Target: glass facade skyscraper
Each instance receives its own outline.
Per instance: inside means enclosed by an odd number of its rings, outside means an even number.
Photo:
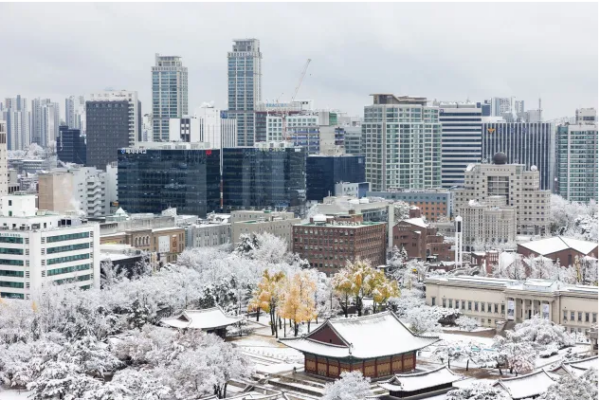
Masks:
[[[306,167],[307,149],[302,147],[294,147],[291,143],[280,142],[276,143],[260,143],[253,147],[223,148],[223,205],[224,211],[247,209],[263,209],[292,211],[298,215],[304,215],[306,199]]]
[[[501,152],[507,155],[507,164],[524,164],[528,169],[533,166],[537,167],[540,173],[540,188],[546,190],[551,188],[554,177],[555,145],[555,130],[551,123],[501,122],[482,124],[482,163],[491,163],[494,155]]]
[[[106,171],[107,165],[112,162],[117,161],[117,154],[119,149],[130,146],[130,140],[129,103],[127,100],[119,101],[101,100],[103,101],[86,101],[86,166],[91,166]]]
[[[175,207],[180,214],[197,215],[204,218],[207,213],[220,210],[220,150],[195,149],[193,144],[180,144],[176,146],[166,144],[159,148],[153,149],[140,149],[134,148],[120,149],[118,157],[118,185],[119,205],[129,213],[159,213],[170,207]]]
[[[439,119],[442,126],[442,170],[441,175],[442,183],[442,187],[448,189],[462,185],[464,181],[464,172],[468,165],[481,163],[481,143],[482,109],[475,104],[463,103],[439,103],[440,112]]]
[[[556,162],[557,166],[557,189],[559,194],[566,199],[579,202],[587,202],[592,199],[598,201],[598,127],[594,122],[587,124],[576,124],[562,125],[558,127],[557,136]]]
[[[152,67],[152,119],[153,141],[169,141],[169,118],[180,118],[188,114],[188,70],[183,64],[180,56],[162,56],[156,53],[155,58],[155,66]]]
[[[241,39],[239,40],[234,40],[233,51],[228,52],[228,108],[227,117],[232,118],[237,120],[238,137],[238,146],[252,146],[255,141],[255,111],[258,104],[261,101],[262,91],[261,79],[262,75],[261,64],[262,54],[260,51],[260,42],[256,39]]]
[[[307,200],[323,201],[323,198],[334,194],[335,190],[335,184],[342,182],[356,183],[365,182],[365,169],[364,156],[343,155],[341,156],[328,156],[314,155],[307,158],[306,170]]]
[[[59,126],[59,136],[57,142],[57,155],[59,160],[66,163],[73,163],[83,165],[85,165],[87,160],[86,155],[86,138],[81,133],[80,129],[71,129],[67,126]]]

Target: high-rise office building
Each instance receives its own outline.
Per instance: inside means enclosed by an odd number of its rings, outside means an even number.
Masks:
[[[228,54],[228,107],[227,118],[237,119],[238,141],[238,146],[252,146],[256,140],[255,135],[255,111],[262,96],[262,78],[260,42],[256,39],[241,39],[234,40],[233,49]]]
[[[555,188],[560,195],[566,199],[579,202],[587,202],[591,199],[598,201],[598,135],[597,114],[595,109],[579,109],[576,113],[576,124],[564,124],[557,127],[556,164],[556,176],[557,180]]]
[[[362,130],[361,126],[344,126],[344,146],[346,154],[359,155],[364,155],[363,142],[363,137]]]
[[[464,170],[470,164],[481,163],[481,141],[482,109],[475,103],[450,103],[442,102],[438,104],[440,109],[439,118],[442,128],[442,168],[441,173],[442,187],[448,189],[459,186],[464,182]]]
[[[211,149],[200,143],[144,143],[142,147],[121,149],[118,156],[118,193],[119,205],[129,213],[151,213],[158,214],[168,208],[176,208],[179,214],[197,215],[203,218],[210,212],[218,211],[220,207],[220,151]]]
[[[491,162],[495,154],[501,152],[507,155],[509,164],[524,164],[528,169],[535,165],[539,171],[540,179],[540,188],[545,189],[550,189],[554,180],[555,144],[555,130],[551,123],[535,123],[517,122],[513,123],[503,122],[482,123],[482,162],[487,163]]]
[[[70,96],[65,99],[65,118],[66,126],[71,129],[85,129],[85,101],[84,96]]]
[[[322,201],[325,197],[334,195],[335,191],[335,185],[340,182],[357,183],[365,182],[365,171],[364,156],[344,155],[333,156],[319,155],[312,155],[307,158],[306,165],[306,176],[307,200]]]
[[[129,146],[134,146],[137,142],[141,141],[142,131],[142,118],[141,103],[139,100],[137,91],[115,90],[108,90],[96,93],[92,93],[89,97],[90,101],[127,101],[128,111],[128,124],[129,128],[128,133]]]
[[[1,251],[3,258],[0,268],[0,298],[30,299],[32,294],[47,284],[66,285],[83,289],[100,288],[100,234],[99,225],[95,223],[87,223],[79,217],[49,213],[37,214],[36,195],[13,194],[2,197],[0,224],[3,228],[0,238]]]
[[[107,100],[86,101],[86,165],[95,167],[99,169],[106,170],[107,164],[118,160],[118,149],[130,147],[130,109],[128,100],[115,101]]]
[[[180,118],[188,114],[188,68],[184,67],[180,56],[162,56],[156,53],[155,58],[155,64],[152,68],[152,119],[153,141],[169,141],[169,120],[172,118]]]
[[[366,180],[370,182],[374,191],[383,191],[397,189],[421,189],[438,188],[441,184],[441,148],[442,126],[439,120],[439,107],[427,106],[427,99],[418,97],[400,97],[390,94],[373,94],[373,104],[364,108],[363,139],[363,147],[366,165]]]
[[[0,196],[8,195],[8,182],[9,178],[8,167],[7,139],[6,126],[6,121],[0,121]]]
[[[306,199],[306,166],[307,150],[303,147],[296,147],[290,142],[262,142],[250,147],[224,148],[223,153],[223,209],[227,211],[236,210],[256,210],[267,209],[281,211],[291,211],[299,215],[303,215],[305,211]]]
[[[59,104],[48,99],[38,99],[40,98],[32,100],[31,121],[31,141],[43,147],[49,146],[52,142],[56,141],[58,135],[60,122],[60,109]]]
[[[59,160],[66,163],[73,163],[83,165],[85,165],[87,161],[86,150],[86,137],[82,135],[80,129],[73,129],[66,126],[59,126],[59,136],[57,142],[57,155]]]
[[[516,234],[523,235],[545,235],[549,233],[550,191],[540,189],[540,173],[535,166],[528,168],[522,164],[509,164],[507,156],[502,153],[497,153],[492,159],[493,164],[477,164],[466,168],[464,188],[454,191],[454,203],[455,215],[460,215],[464,218],[465,209],[473,210],[478,207],[470,207],[480,204],[484,206],[480,211],[501,207],[511,207],[515,209]],[[476,217],[484,214],[476,212],[473,216],[473,223],[485,224],[483,220]],[[477,239],[477,235],[472,235],[469,240],[465,240],[465,245],[469,246]],[[510,217],[506,212],[495,215],[502,219]],[[499,230],[497,232],[504,232],[501,237],[506,240],[505,230]],[[475,229],[464,231],[475,232],[484,232]],[[494,234],[492,229],[490,235]]]
[[[0,119],[4,119],[7,123],[6,130],[9,150],[17,150],[26,149],[29,145],[31,141],[31,114],[27,100],[19,95],[15,98],[6,98],[4,109],[0,113]]]

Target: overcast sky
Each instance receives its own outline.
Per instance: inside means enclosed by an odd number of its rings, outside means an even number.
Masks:
[[[234,38],[259,38],[263,55],[263,100],[290,98],[307,58],[313,59],[298,98],[314,99],[317,108],[337,108],[351,115],[362,115],[363,107],[371,102],[368,94],[379,92],[418,96],[447,101],[479,100],[496,96],[514,96],[525,101],[526,109],[537,108],[537,98],[542,97],[545,118],[572,116],[576,107],[596,107],[598,98],[598,5],[594,3],[579,4],[533,3],[345,4],[341,3],[269,4],[4,4],[0,5],[0,98],[22,95],[26,97],[49,97],[63,104],[67,95],[85,95],[108,87],[139,91],[143,112],[150,112],[150,71],[156,53],[181,56],[189,70],[189,99],[190,113],[204,101],[214,100],[217,107],[226,108],[227,79],[227,54]]]

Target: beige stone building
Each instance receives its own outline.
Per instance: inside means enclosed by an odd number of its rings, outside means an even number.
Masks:
[[[455,208],[459,213],[467,207],[470,201],[481,202],[488,201],[491,196],[495,205],[499,207],[498,196],[503,198],[503,207],[514,207],[516,219],[516,235],[543,235],[547,234],[549,227],[550,197],[550,190],[540,190],[540,175],[537,167],[532,166],[530,170],[526,169],[525,165],[517,164],[506,164],[507,157],[502,152],[494,155],[493,164],[484,164],[470,165],[465,171],[465,183],[463,189],[455,191]],[[472,244],[467,241],[465,236],[464,242],[467,247]],[[465,230],[469,223],[465,220]]]
[[[261,233],[269,233],[286,241],[289,250],[291,248],[292,238],[292,226],[301,223],[301,218],[295,218],[293,212],[272,212],[267,210],[261,211],[242,210],[240,211],[232,211],[230,219],[231,220],[232,242],[235,246],[238,243],[242,234]]]
[[[570,331],[588,332],[598,321],[598,287],[562,285],[554,281],[530,279],[524,282],[505,279],[460,276],[458,277],[430,277],[426,279],[426,304],[461,310],[461,314],[477,319],[482,326],[496,327],[498,323],[507,322],[519,323],[537,314],[565,327]]]
[[[47,210],[59,213],[65,213],[73,210],[72,198],[73,186],[73,181],[72,176],[67,170],[62,170],[49,173],[40,173],[38,177],[38,208],[41,210]]]
[[[482,240],[486,243],[504,243],[516,240],[516,228],[517,224],[515,207],[506,206],[504,196],[489,196],[484,201],[480,202],[472,200],[458,209],[458,213],[464,220],[463,239],[464,243],[471,244],[478,240]]]

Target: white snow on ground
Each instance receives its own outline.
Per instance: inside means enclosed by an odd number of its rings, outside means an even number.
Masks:
[[[256,364],[256,371],[260,373],[267,374],[279,374],[292,373],[295,366],[298,371],[304,368],[304,364],[283,364],[261,365]]]
[[[275,339],[270,340],[270,338],[263,338],[255,335],[247,338],[243,338],[230,342],[237,346],[240,349],[250,355],[255,355],[267,357],[284,362],[303,362],[303,358],[302,353],[275,342]]]
[[[493,328],[479,327],[478,327],[473,330],[468,332],[478,333],[483,332],[494,330]],[[453,331],[462,332],[466,332],[465,330],[459,327],[443,327],[443,331],[450,331],[455,332]]]
[[[27,400],[29,395],[33,393],[28,391],[24,390],[20,390],[22,391],[20,392],[17,390],[1,390],[0,388],[0,400]]]

